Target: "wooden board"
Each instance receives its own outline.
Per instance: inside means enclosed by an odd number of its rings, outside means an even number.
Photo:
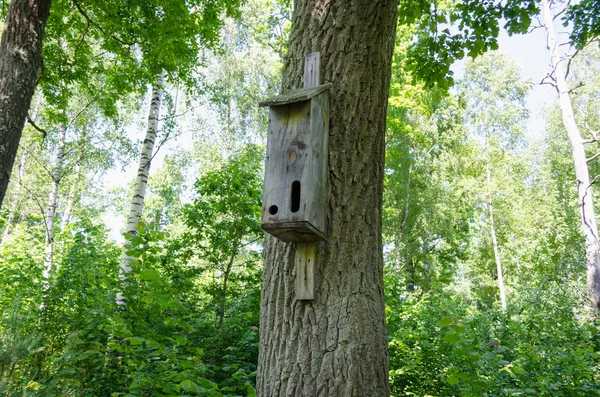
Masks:
[[[320,83],[320,52],[314,52],[305,56],[304,75],[304,88],[309,88],[318,87]]]
[[[309,88],[305,88],[294,90],[287,91],[280,95],[266,99],[258,104],[262,107],[286,105],[292,103],[304,101],[308,100],[317,95],[331,88],[332,84],[329,83],[315,87]]]
[[[317,242],[299,242],[296,244],[295,263],[296,274],[295,283],[295,291],[296,299],[301,300],[315,300],[315,275],[316,249]]]
[[[310,222],[291,222],[273,223],[261,224],[261,226],[264,230],[273,235],[282,241],[291,242],[309,241],[326,240],[326,235],[309,223]]]

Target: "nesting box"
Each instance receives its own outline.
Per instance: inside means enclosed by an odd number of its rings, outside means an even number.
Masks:
[[[269,107],[269,124],[267,142],[261,226],[265,231],[284,241],[291,242],[324,240],[326,236],[326,192],[328,149],[329,95],[330,84],[289,91],[279,96],[264,100],[260,105]]]

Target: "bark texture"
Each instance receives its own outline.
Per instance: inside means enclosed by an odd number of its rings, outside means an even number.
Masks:
[[[4,199],[25,121],[34,91],[38,73],[42,65],[41,51],[44,32],[50,9],[50,0],[14,0],[10,3],[0,46],[0,208]]]
[[[328,241],[317,243],[315,301],[298,301],[294,299],[294,266],[295,244],[282,242],[268,235],[265,241],[264,277],[262,282],[260,344],[257,383],[257,396],[389,396],[387,339],[383,285],[382,225],[382,203],[385,127],[398,1],[344,0],[298,0],[295,4],[283,85],[284,90],[302,87],[304,56],[318,50],[321,54],[321,83],[333,83],[330,100],[329,165],[327,196],[327,221]]]
[[[598,238],[598,229],[596,221],[587,159],[584,146],[584,140],[576,123],[568,84],[566,78],[566,60],[562,59],[557,42],[552,11],[548,0],[544,0],[544,24],[547,31],[547,46],[550,53],[562,115],[563,123],[571,143],[575,170],[582,228],[585,239],[587,270],[587,286],[588,296],[592,307],[597,314],[600,310],[600,244]]]
[[[152,156],[158,128],[159,113],[162,97],[164,74],[160,74],[157,84],[153,86],[148,121],[146,136],[142,144],[139,167],[134,187],[133,197],[130,203],[130,207],[126,229],[126,234],[137,236],[137,226],[141,219],[145,195],[151,164]],[[126,239],[123,248],[119,273],[119,278],[126,284],[128,275],[131,271],[131,265],[132,257],[126,254],[130,244],[130,240]],[[126,303],[122,293],[117,293],[117,304],[122,305]]]

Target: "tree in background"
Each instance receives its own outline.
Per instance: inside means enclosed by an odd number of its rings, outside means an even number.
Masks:
[[[496,265],[496,277],[502,310],[506,310],[507,304],[503,272],[506,268],[506,264],[502,265],[502,249],[498,239],[498,226],[504,222],[498,215],[511,210],[498,211],[498,206],[494,212],[494,206],[501,200],[506,201],[503,196],[510,195],[511,184],[504,181],[499,183],[499,179],[511,174],[505,161],[522,146],[524,128],[527,117],[525,99],[530,85],[520,79],[518,67],[505,56],[499,53],[489,53],[466,65],[465,75],[459,86],[459,92],[466,104],[465,115],[465,124],[471,136],[479,147],[480,158],[474,159],[476,163],[475,168],[486,171],[480,173],[475,170],[474,194],[479,202],[476,206],[484,205],[493,252],[492,256]]]

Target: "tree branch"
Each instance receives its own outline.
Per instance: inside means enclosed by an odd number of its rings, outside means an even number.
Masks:
[[[26,117],[26,118],[28,122],[33,128],[42,133],[42,139],[45,140],[45,139],[48,135],[48,131],[36,125],[33,121],[29,114],[29,112]]]
[[[588,163],[600,157],[600,152],[587,159],[586,162]]]
[[[75,6],[79,12],[89,23],[97,28],[101,32],[105,35],[128,47],[133,45],[137,43],[134,42],[132,43],[124,41],[112,34],[107,33],[102,27],[88,16],[88,14],[84,11],[80,5],[77,0],[72,0]]]

